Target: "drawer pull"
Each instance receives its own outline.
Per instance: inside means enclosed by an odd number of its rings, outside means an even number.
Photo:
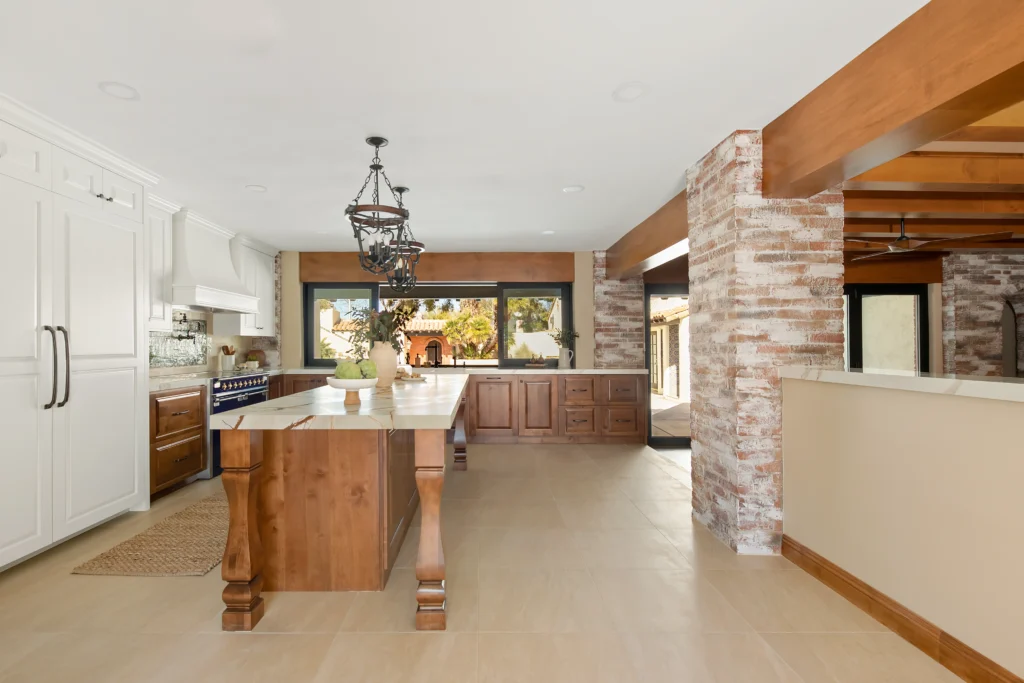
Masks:
[[[189,458],[188,456],[176,459],[173,460],[174,463],[178,463],[183,462],[188,460]]]
[[[586,389],[571,389],[572,392],[585,392],[588,390]]]
[[[489,380],[500,380],[504,378],[500,377],[493,377],[489,376],[485,378]]]
[[[589,420],[587,419],[573,419],[572,422],[577,423],[582,423],[589,422]]]
[[[185,415],[191,412],[190,410],[182,410],[184,411],[180,411],[172,413],[172,416],[180,416]]]
[[[625,392],[632,391],[631,389],[627,388],[618,388],[614,390],[618,392]]]
[[[630,419],[616,419],[615,421],[618,423],[631,423],[634,421]]]

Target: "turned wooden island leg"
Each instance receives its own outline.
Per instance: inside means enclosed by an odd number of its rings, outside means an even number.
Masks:
[[[455,422],[454,445],[454,462],[453,469],[459,471],[465,471],[468,469],[467,460],[467,446],[465,424],[466,396],[464,395],[461,399]]]
[[[415,478],[420,500],[422,518],[416,568],[416,576],[419,582],[416,595],[417,604],[416,619],[416,630],[446,630],[446,618],[445,561],[442,544],[440,510],[445,468],[445,430],[415,430]]]
[[[258,528],[257,509],[263,451],[262,432],[225,430],[221,432],[221,463],[224,471],[221,476],[229,504],[229,531],[222,567],[222,578],[228,583],[223,592],[223,600],[226,607],[222,615],[222,631],[251,631],[264,615],[264,602],[261,596],[264,555]]]

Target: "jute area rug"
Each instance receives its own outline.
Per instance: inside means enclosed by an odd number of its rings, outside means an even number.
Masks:
[[[222,562],[228,532],[229,514],[226,496],[223,491],[204,499],[170,516],[144,531],[75,568],[72,574],[167,577],[172,576],[202,576]]]

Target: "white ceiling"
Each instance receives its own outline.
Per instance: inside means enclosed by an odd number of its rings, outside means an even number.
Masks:
[[[36,0],[7,4],[0,27],[0,90],[164,177],[156,192],[228,228],[288,250],[354,250],[343,212],[364,178],[372,151],[362,140],[373,133],[392,139],[381,155],[392,181],[412,187],[407,199],[416,233],[433,251],[578,250],[604,249],[682,189],[685,170],[734,129],[762,127],[921,6],[925,0],[524,0],[514,2],[381,0],[357,3],[344,0]],[[142,100],[126,103],[98,91],[100,81],[120,81],[139,89]],[[646,94],[628,105],[612,100],[612,91],[628,81],[646,84]],[[265,184],[266,194],[246,192],[246,184]],[[562,186],[585,185],[583,193],[563,194]]]

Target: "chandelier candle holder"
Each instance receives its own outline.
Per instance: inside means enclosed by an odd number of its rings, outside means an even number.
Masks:
[[[375,136],[366,139],[366,143],[374,148],[374,156],[369,167],[370,171],[355,198],[345,211],[359,246],[360,264],[365,271],[378,275],[389,274],[394,271],[400,256],[400,248],[392,246],[393,242],[401,246],[405,241],[405,231],[409,213],[402,205],[400,196],[392,186],[379,157],[380,149],[388,144],[387,138]],[[394,205],[383,204],[381,197],[381,179],[394,201]],[[361,204],[364,193],[372,186],[372,191],[369,204]]]
[[[407,293],[415,288],[417,281],[415,270],[421,255],[425,250],[425,245],[414,237],[411,226],[407,223],[401,236],[390,241],[388,246],[396,255],[394,269],[387,274],[389,285],[396,293]],[[409,191],[409,187],[399,186],[393,189],[398,195],[398,201],[399,207],[404,209],[404,194]]]

